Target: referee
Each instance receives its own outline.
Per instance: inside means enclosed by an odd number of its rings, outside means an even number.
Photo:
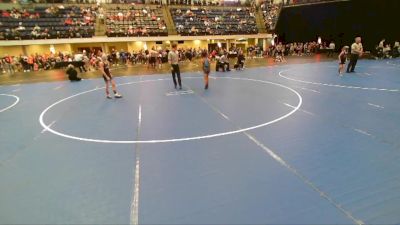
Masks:
[[[355,72],[355,67],[357,63],[359,57],[362,55],[363,51],[363,47],[361,41],[361,37],[356,37],[355,40],[355,44],[354,42],[351,46],[351,50],[350,61],[347,68],[347,73],[351,73]]]
[[[179,63],[178,65],[179,60],[179,56],[177,50],[177,44],[175,43],[172,44],[172,49],[168,54],[168,60],[171,65],[171,71],[175,88],[176,90],[177,88],[176,75],[178,79],[179,89],[182,89],[181,79],[180,72]]]

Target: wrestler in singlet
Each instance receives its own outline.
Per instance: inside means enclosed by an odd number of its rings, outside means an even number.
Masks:
[[[110,72],[109,63],[107,62],[103,62],[103,67],[104,71],[108,77],[108,79],[103,73],[103,78],[107,83],[107,81],[111,81],[112,80],[112,76]]]
[[[109,91],[109,85],[111,84],[112,89],[115,98],[121,98],[122,96],[117,92],[116,87],[115,81],[113,79],[110,71],[109,64],[107,61],[107,60],[104,56],[103,60],[101,57],[99,60],[100,66],[100,70],[102,73],[103,78],[106,84],[105,90],[106,92],[106,96],[108,99],[112,99],[111,98]]]

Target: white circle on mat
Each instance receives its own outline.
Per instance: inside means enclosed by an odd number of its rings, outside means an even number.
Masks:
[[[14,95],[4,94],[0,94],[0,96],[4,96],[11,97],[16,99],[14,103],[13,103],[9,106],[6,107],[2,109],[0,109],[0,113],[10,109],[16,105],[17,105],[20,100],[18,96]]]
[[[249,127],[225,132],[199,136],[188,137],[169,139],[140,140],[110,140],[98,139],[79,137],[59,132],[55,130],[48,125],[44,122],[44,118],[47,112],[57,105],[68,100],[76,97],[82,95],[99,90],[105,87],[97,88],[86,91],[67,97],[56,102],[49,106],[40,114],[39,121],[42,127],[46,130],[56,135],[66,138],[80,141],[100,143],[125,144],[133,144],[137,143],[141,144],[160,143],[166,143],[186,141],[205,139],[218,137],[235,134],[252,130],[266,126],[275,123],[284,119],[290,116],[296,112],[301,107],[302,103],[302,97],[298,92],[291,88],[284,85],[267,81],[245,78],[223,77],[214,79],[223,79],[240,80],[257,82],[267,84],[271,84],[276,86],[281,87],[290,91],[296,95],[298,99],[298,104],[288,113],[280,117],[270,121],[257,125]],[[162,81],[167,80],[172,80],[164,78],[165,79],[159,79],[139,81],[131,82],[120,84],[118,86],[141,83]],[[202,79],[202,77],[185,77],[185,79]]]
[[[379,91],[396,92],[400,92],[400,90],[399,89],[395,89],[377,88],[367,87],[355,86],[351,86],[335,84],[325,83],[314,82],[303,80],[291,78],[284,75],[282,74],[289,71],[293,69],[286,69],[288,70],[283,70],[279,72],[279,76],[285,79],[292,81],[309,84],[316,85],[333,87],[340,88],[356,89],[363,90]]]

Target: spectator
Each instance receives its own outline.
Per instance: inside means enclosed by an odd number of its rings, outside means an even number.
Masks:
[[[227,55],[227,53],[225,53],[221,55],[219,59],[220,64],[222,65],[224,73],[226,71],[230,71],[230,66],[229,61]]]
[[[83,80],[79,77],[78,78],[77,72],[73,65],[71,64],[69,64],[66,71],[67,74],[69,79],[72,82],[79,81]]]
[[[332,40],[329,45],[328,53],[327,57],[328,55],[328,57],[333,56],[333,55],[335,51],[335,44]]]
[[[237,62],[235,66],[236,69],[239,70],[243,70],[244,68],[245,57],[242,50],[240,50],[238,54],[237,61]]]
[[[15,29],[19,31],[24,31],[26,29],[22,24],[22,22],[19,22],[19,26]]]

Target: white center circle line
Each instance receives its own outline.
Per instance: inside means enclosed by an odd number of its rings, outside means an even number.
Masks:
[[[400,64],[389,62],[391,61],[387,61],[386,64],[393,66],[397,68],[400,68]]]
[[[10,109],[19,103],[20,100],[18,96],[14,95],[6,94],[0,94],[0,96],[6,96],[11,97],[16,99],[14,103],[7,107],[2,109],[0,109],[0,113]]]
[[[335,84],[324,83],[314,82],[296,79],[285,76],[282,74],[289,71],[293,69],[286,69],[288,70],[283,70],[279,72],[279,76],[285,79],[297,82],[309,84],[324,86],[334,87],[338,88],[357,89],[364,90],[379,91],[396,92],[400,92],[400,90],[398,89],[394,89],[376,88],[367,87],[355,86],[351,86]]]
[[[241,129],[225,132],[212,134],[201,136],[188,137],[182,138],[150,140],[139,140],[135,141],[131,140],[121,140],[123,141],[98,139],[79,137],[62,133],[57,131],[53,129],[44,122],[44,117],[49,110],[55,106],[61,103],[78,96],[99,90],[105,87],[97,88],[79,93],[60,100],[47,107],[40,115],[39,120],[41,126],[49,132],[62,137],[75,140],[82,141],[100,143],[123,144],[130,144],[137,143],[141,144],[160,143],[166,143],[187,141],[205,139],[218,137],[240,133],[263,127],[277,122],[282,120],[290,116],[296,112],[301,107],[302,103],[302,97],[298,92],[291,88],[281,84],[267,81],[244,78],[225,77],[215,78],[220,79],[242,80],[249,81],[258,82],[266,84],[270,84],[287,89],[296,95],[298,99],[298,103],[293,110],[286,114],[280,117],[262,124],[257,125]],[[131,84],[150,82],[161,81],[171,79],[156,79],[154,80],[150,80],[130,82],[121,84],[119,86]],[[202,77],[184,77],[187,79],[202,79]]]

